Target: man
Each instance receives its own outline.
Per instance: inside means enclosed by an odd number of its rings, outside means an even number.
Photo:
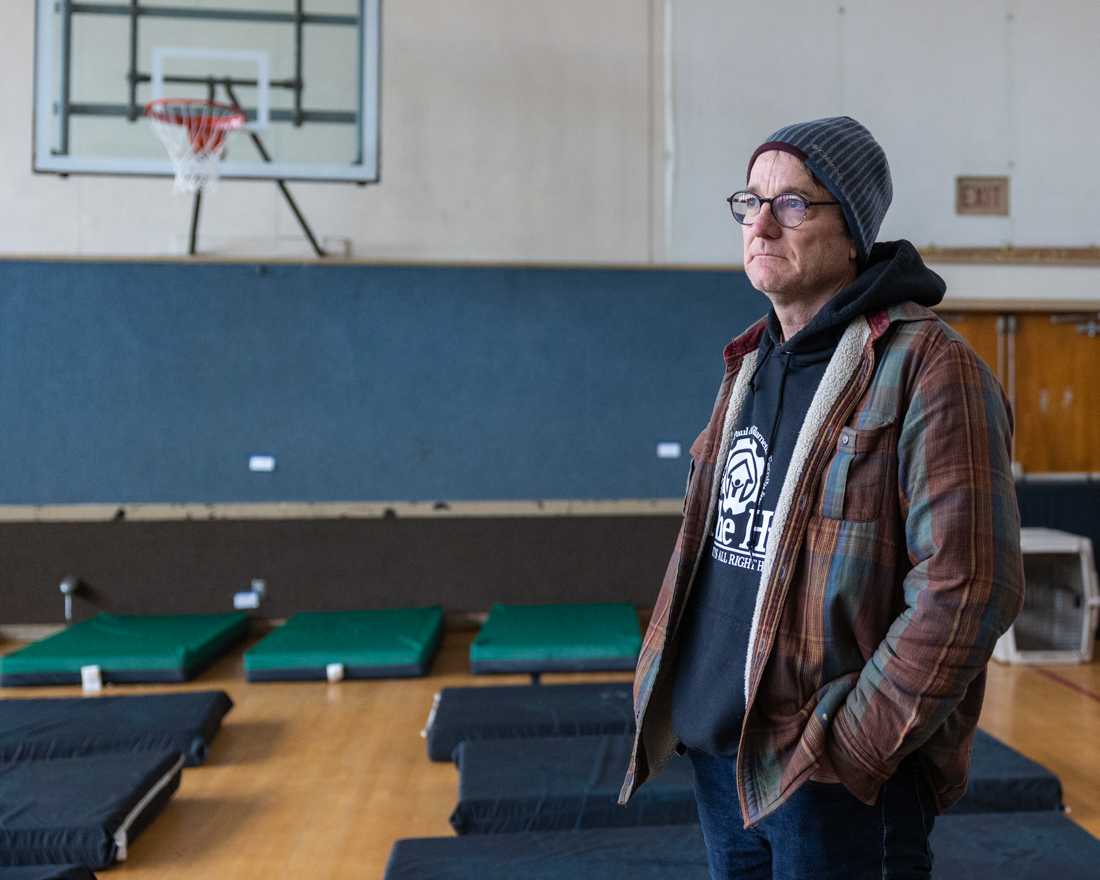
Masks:
[[[990,653],[1022,605],[1023,584],[1018,514],[1010,463],[1011,422],[1000,385],[970,348],[930,311],[946,288],[907,241],[874,244],[893,189],[882,147],[860,123],[844,116],[794,124],[776,131],[750,158],[746,188],[727,200],[742,231],[744,271],[773,308],[725,349],[725,373],[709,423],[694,443],[684,519],[643,645],[635,680],[636,741],[621,802],[679,750],[694,762],[696,799],[713,878],[926,878],[932,874],[928,838],[935,816],[963,795]]]

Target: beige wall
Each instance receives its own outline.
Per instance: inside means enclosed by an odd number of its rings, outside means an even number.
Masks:
[[[894,170],[896,195],[882,235],[944,246],[1100,245],[1100,170],[1083,145],[1100,143],[1100,121],[1086,112],[1099,68],[1091,38],[1100,28],[1100,7],[1090,0],[979,0],[966,4],[797,0],[776,5],[720,0],[388,0],[383,9],[381,184],[365,186],[293,184],[294,192],[319,235],[356,258],[407,260],[729,264],[739,262],[739,239],[721,199],[741,179],[743,158],[761,138],[783,121],[846,112],[865,120],[886,147]],[[10,0],[0,36],[0,77],[9,119],[0,129],[0,254],[178,255],[184,251],[191,203],[163,180],[38,176],[30,173],[34,0]],[[223,181],[204,203],[201,246],[207,254],[284,256],[309,255],[293,219],[273,185]],[[955,296],[1095,298],[1100,290],[1100,268],[964,267],[943,267]],[[1013,212],[1010,218],[959,218],[953,212],[955,174],[1010,174]]]
[[[321,238],[349,240],[353,257],[410,260],[494,260],[644,262],[652,257],[652,99],[651,0],[599,0],[597,16],[587,0],[520,3],[508,0],[390,0],[383,9],[382,184],[367,186],[293,184],[292,190]],[[0,74],[9,121],[0,127],[0,253],[147,255],[182,253],[189,220],[190,200],[173,196],[166,180],[39,176],[31,174],[34,0],[7,0],[0,40]],[[206,251],[279,255],[305,253],[293,218],[273,185],[224,181],[203,202],[202,243]]]
[[[721,263],[740,259],[740,239],[721,198],[744,183],[744,160],[769,132],[791,121],[845,113],[863,121],[884,145],[894,174],[894,200],[879,237],[908,238],[923,247],[1084,247],[1100,245],[1100,169],[1085,144],[1100,144],[1100,118],[1081,109],[1095,104],[1095,85],[1100,75],[1095,36],[1100,30],[1100,5],[1092,0],[927,0],[921,4],[892,0],[787,0],[780,4],[703,0],[673,1],[667,36],[674,73],[669,97],[672,141],[666,196],[669,234],[665,253],[672,262]],[[1100,299],[1100,267],[936,265],[948,282],[949,296],[969,298],[1031,298]],[[959,175],[1007,175],[1010,179],[1010,217],[963,217],[954,212],[954,182]]]

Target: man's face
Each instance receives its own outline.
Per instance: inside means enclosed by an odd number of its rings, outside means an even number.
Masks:
[[[769,205],[763,205],[753,224],[743,226],[743,259],[746,273],[754,287],[767,295],[776,303],[786,304],[835,292],[856,276],[857,251],[847,232],[839,205],[812,206],[807,209],[805,220],[797,228],[785,228],[777,222]],[[786,152],[769,151],[761,154],[754,163],[746,189],[762,197],[769,198],[787,192],[797,193],[810,201],[836,201],[832,195],[815,181],[801,160]]]

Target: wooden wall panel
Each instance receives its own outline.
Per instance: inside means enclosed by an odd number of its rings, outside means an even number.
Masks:
[[[1053,323],[1050,315],[1019,315],[1014,343],[1016,435],[1016,458],[1026,472],[1100,471],[1100,338],[1081,332],[1076,323]]]

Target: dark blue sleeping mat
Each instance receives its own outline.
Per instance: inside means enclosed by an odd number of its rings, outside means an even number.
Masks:
[[[96,880],[96,875],[86,868],[75,865],[32,865],[34,866],[0,867],[0,880]]]
[[[701,833],[697,825],[639,827],[400,840],[393,846],[384,880],[511,880],[573,880],[578,877],[605,880],[665,880],[709,880]],[[1096,880],[1100,863],[1100,842],[1059,812],[1007,813],[938,816],[931,840],[936,880],[973,880],[982,878],[1003,878],[1007,880]]]
[[[693,823],[697,821],[690,760],[674,756],[661,773],[641,787],[624,808],[615,803],[629,762],[632,741],[629,735],[465,741],[455,749],[455,761],[460,770],[459,801],[449,820],[458,834]],[[1025,812],[1061,809],[1061,784],[1054,774],[979,730],[975,741],[970,781],[966,795],[952,808],[952,813],[991,812]]]
[[[463,741],[472,740],[627,733],[633,730],[634,724],[631,682],[613,683],[471,687],[444,688],[436,697],[424,732],[429,758],[435,761],[451,761],[456,746]]]
[[[455,762],[460,770],[459,801],[449,820],[457,834],[475,834],[694,823],[698,821],[692,784],[693,772],[689,759],[675,755],[660,774],[643,785],[625,806],[618,806],[617,799],[629,761],[632,739],[627,735],[615,735],[474,741],[462,742],[455,750]]]
[[[179,786],[183,757],[177,752],[133,752],[0,764],[0,866],[77,864],[99,869],[125,859],[131,842],[163,808]]]
[[[517,880],[584,880],[710,880],[702,840],[697,824],[643,828],[613,828],[575,831],[525,832],[490,836],[406,839],[397,841],[390,854],[383,880]]]
[[[204,762],[209,747],[225,716],[234,704],[222,690],[180,693],[100,697],[13,699],[0,699],[0,762],[76,756],[108,752],[145,751],[178,751],[190,767]]]
[[[1032,812],[1063,809],[1061,781],[1054,773],[983,731],[978,730],[975,735],[967,790],[962,799],[951,808],[950,813]]]

